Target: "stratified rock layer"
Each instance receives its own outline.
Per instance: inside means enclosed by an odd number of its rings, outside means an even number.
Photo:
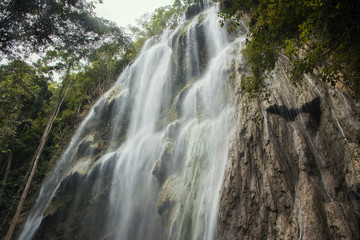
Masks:
[[[310,76],[305,76],[302,82],[295,86],[289,80],[289,66],[286,59],[280,59],[274,73],[267,83],[268,99],[262,98],[251,100],[241,92],[241,73],[234,75],[234,82],[237,110],[237,129],[229,151],[229,159],[222,190],[219,208],[219,220],[218,235],[220,239],[360,239],[360,167],[360,130],[360,107],[343,93]],[[236,69],[244,69],[241,65]]]

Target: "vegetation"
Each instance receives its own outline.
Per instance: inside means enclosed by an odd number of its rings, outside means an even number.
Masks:
[[[161,34],[164,30],[173,28],[177,26],[179,22],[181,15],[185,11],[185,7],[179,0],[175,0],[173,4],[168,6],[158,8],[151,14],[145,14],[137,20],[137,26],[130,26],[130,30],[134,41],[133,44],[133,51],[132,53],[136,55],[142,47],[145,41],[150,38]]]
[[[360,2],[356,0],[343,1],[339,0],[305,0],[299,1],[277,0],[223,0],[221,14],[223,26],[229,20],[229,31],[234,30],[239,24],[240,19],[245,12],[251,16],[249,31],[245,52],[252,72],[252,77],[247,77],[243,87],[252,94],[262,90],[263,80],[275,66],[276,62],[280,55],[285,54],[293,64],[292,76],[295,84],[304,73],[311,73],[332,85],[341,84],[356,97],[360,97],[360,39]]]
[[[20,53],[30,53],[43,51],[51,46],[59,45],[79,50],[88,47],[97,42],[105,35],[119,29],[113,26],[111,28],[109,22],[98,18],[93,14],[94,5],[95,1],[73,0],[4,0],[0,2],[0,36],[1,43],[0,47],[1,59],[4,57],[16,56]]]
[[[47,57],[31,65],[21,60],[15,60],[6,65],[0,66],[0,125],[1,177],[2,183],[0,205],[2,232],[7,230],[5,222],[11,219],[22,190],[29,175],[39,143],[49,118],[54,110],[59,109],[52,123],[52,127],[38,165],[29,194],[32,200],[36,195],[36,191],[43,178],[51,168],[54,162],[76,127],[82,116],[94,101],[114,82],[121,71],[130,60],[118,56],[119,48],[115,51],[110,51],[111,48],[115,48],[116,44],[106,43],[88,55],[88,64],[80,69],[75,67],[70,70],[73,60],[58,62],[55,67],[47,65],[49,55],[55,59],[60,53],[49,52]],[[51,79],[51,71],[55,68],[62,70],[57,64],[65,64],[67,71],[63,72],[60,82],[56,82]],[[25,211],[31,206],[32,202],[30,199],[25,206]],[[9,163],[11,171],[6,174]]]

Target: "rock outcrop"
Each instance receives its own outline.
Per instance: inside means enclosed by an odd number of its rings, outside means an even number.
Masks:
[[[228,163],[222,190],[219,208],[219,219],[218,234],[220,239],[360,239],[360,106],[340,90],[331,88],[326,84],[310,76],[305,76],[303,81],[294,86],[289,79],[289,65],[286,59],[282,58],[267,83],[267,97],[250,100],[241,90],[241,72],[234,74],[234,85],[237,109],[237,129],[229,150]],[[241,65],[237,69],[244,69]]]

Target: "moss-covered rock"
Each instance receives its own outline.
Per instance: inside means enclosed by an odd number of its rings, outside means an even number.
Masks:
[[[179,195],[181,188],[181,178],[177,175],[176,174],[169,177],[169,178],[164,184],[162,188],[160,198],[158,202],[157,208],[160,215],[164,214],[164,212],[168,212],[170,213],[175,205],[180,196]]]
[[[163,184],[169,174],[170,174],[174,164],[173,162],[174,144],[171,140],[165,143],[165,144],[159,158],[156,162],[152,170],[152,174],[157,178],[160,184]]]

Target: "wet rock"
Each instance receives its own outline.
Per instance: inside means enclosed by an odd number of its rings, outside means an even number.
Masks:
[[[160,157],[156,162],[152,170],[152,174],[158,179],[160,185],[162,185],[166,179],[168,175],[170,175],[172,171],[173,165],[172,159],[174,148],[173,143],[171,142],[167,142],[164,146],[164,147],[160,155]]]
[[[203,7],[201,5],[197,4],[192,4],[194,5],[189,6],[186,12],[185,11],[185,16],[187,20],[188,20],[193,17],[197,15],[202,11]]]
[[[167,127],[165,131],[165,136],[169,138],[174,139],[176,136],[179,130],[180,126],[180,122],[179,121],[175,121],[171,123],[167,126]]]
[[[106,210],[109,203],[109,193],[115,160],[109,160],[102,168],[98,165],[94,167],[88,175],[82,175],[77,172],[69,175],[63,180],[51,202],[45,212],[44,217],[34,239],[103,239],[109,234],[106,230],[106,218],[110,213]],[[101,179],[98,178],[100,172],[105,176]],[[93,186],[97,186],[97,191],[93,191]]]
[[[174,175],[169,178],[162,187],[161,194],[157,207],[159,215],[162,215],[166,213],[169,214],[172,210],[172,209],[175,205],[177,200],[179,197],[179,192],[180,192],[178,188],[182,186],[181,185],[179,181],[180,178],[176,175]]]
[[[251,101],[241,92],[241,74],[235,74],[234,85],[237,108],[237,130],[229,150],[229,161],[224,180],[219,208],[219,222],[218,233],[219,239],[360,239],[359,229],[360,221],[359,162],[360,142],[358,138],[360,134],[360,122],[357,117],[360,111],[360,106],[339,90],[335,90],[312,76],[306,76],[296,88],[288,79],[290,68],[285,59],[280,59],[267,87],[271,95],[267,102],[261,98]]]
[[[77,159],[78,159],[85,156],[94,156],[98,154],[101,150],[101,145],[98,139],[96,141],[95,137],[96,139],[95,133],[91,133],[83,139],[78,148]]]
[[[293,108],[289,109],[287,106],[281,105],[277,105],[275,104],[267,108],[266,110],[268,113],[275,114],[280,116],[287,121],[294,121],[299,114],[302,113],[307,113],[311,116],[310,117],[306,124],[307,127],[316,131],[320,124],[322,111],[320,105],[320,97],[316,97],[311,101],[306,103],[302,106],[298,108]]]

